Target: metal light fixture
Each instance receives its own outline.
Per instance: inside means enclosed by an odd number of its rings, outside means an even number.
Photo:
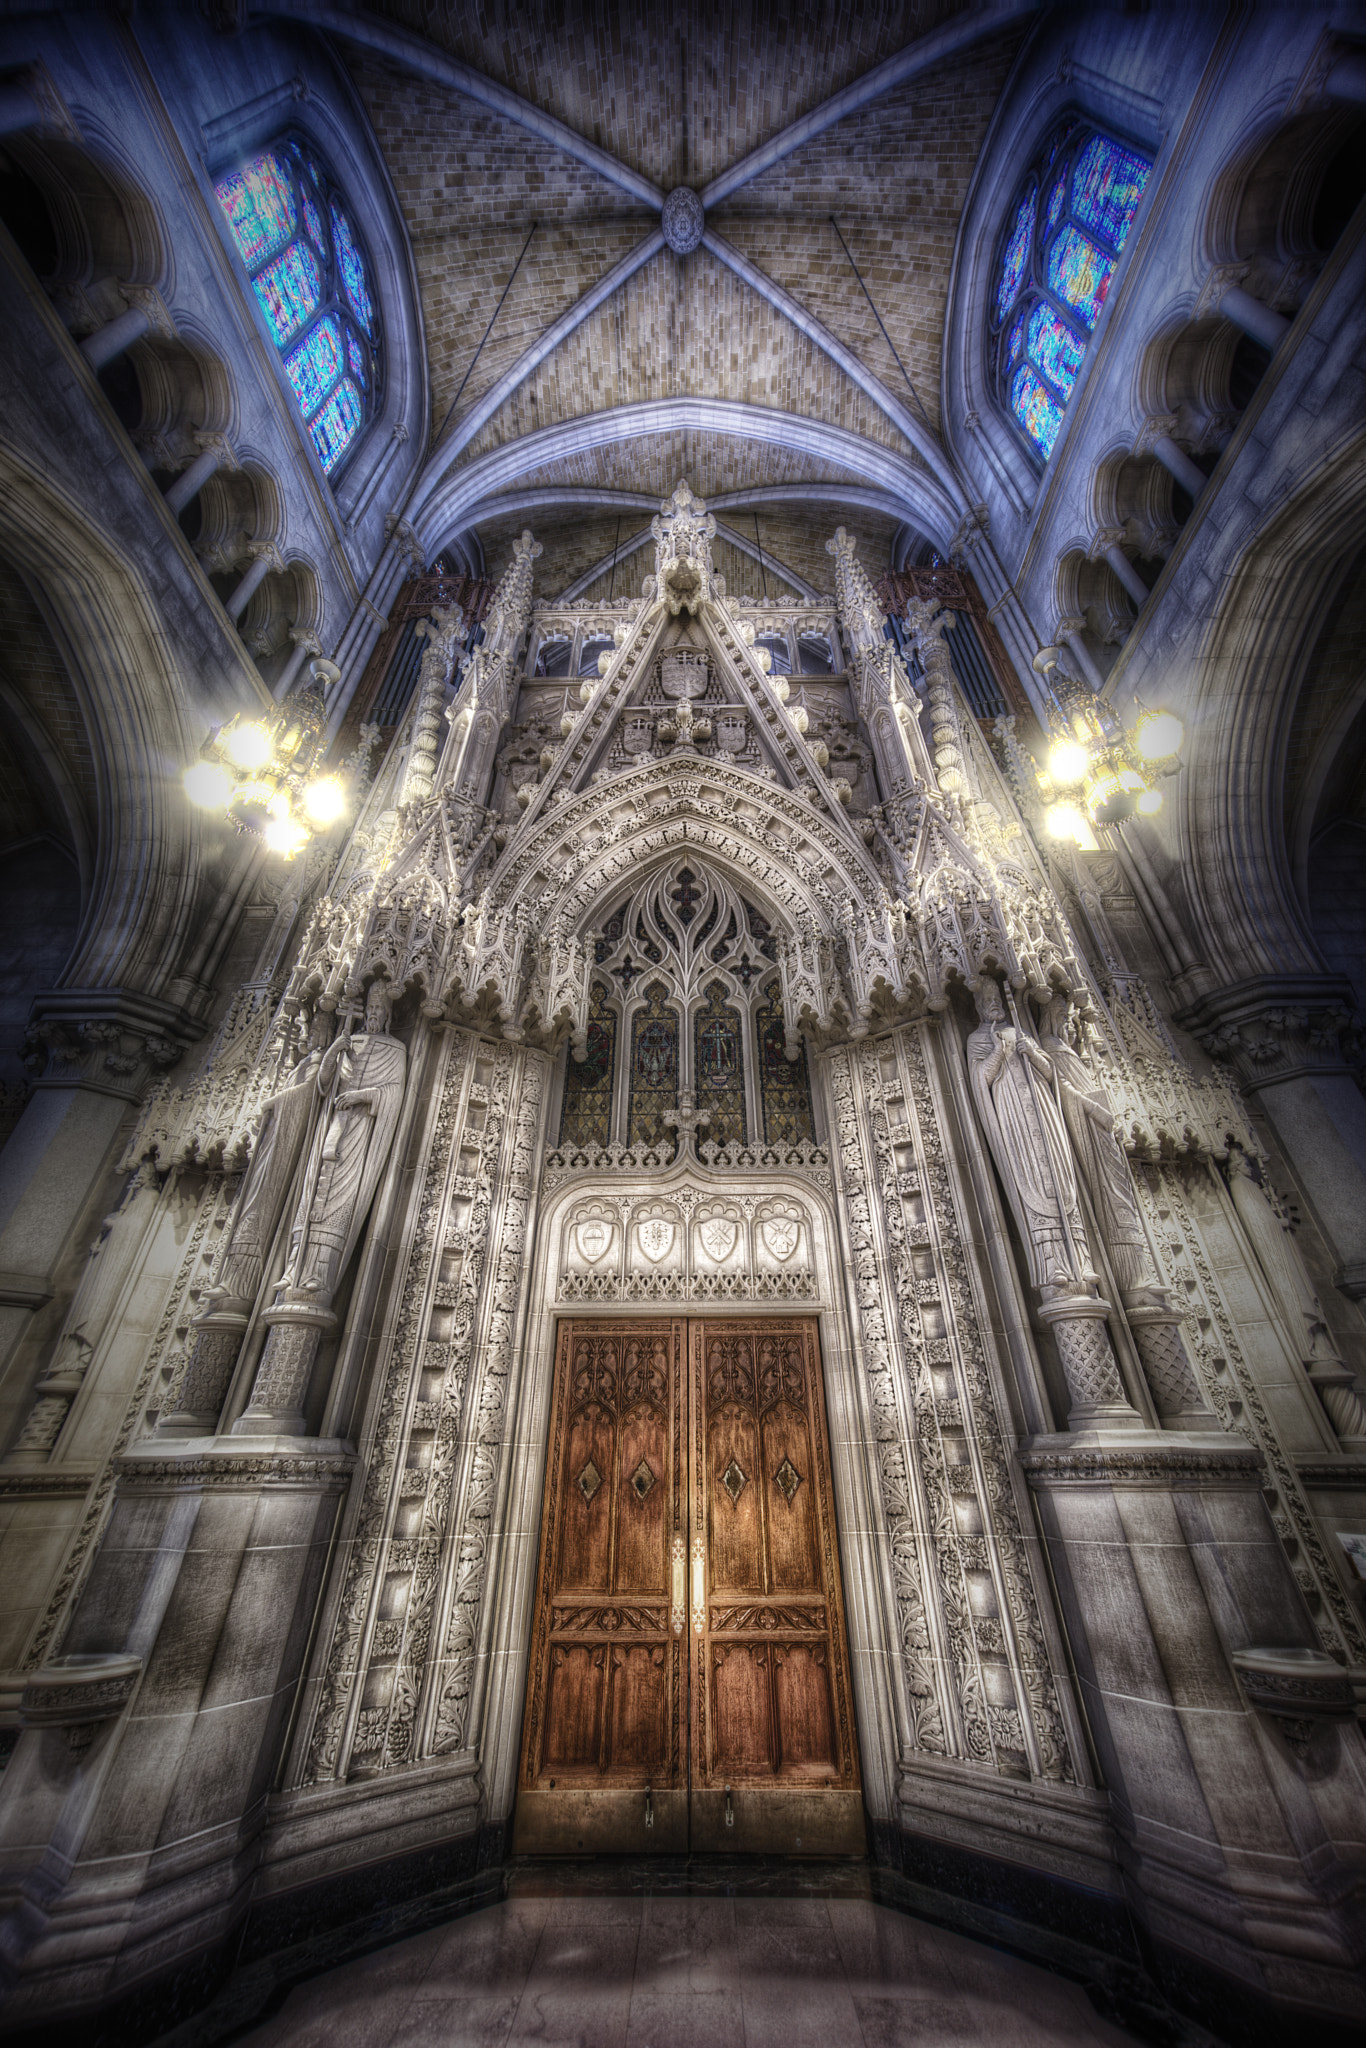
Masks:
[[[1055,706],[1049,721],[1053,741],[1044,770],[1037,772],[1040,791],[1048,806],[1044,820],[1051,836],[1092,846],[1091,827],[1115,825],[1135,814],[1152,817],[1162,808],[1163,795],[1157,781],[1175,772],[1184,729],[1179,718],[1168,710],[1143,707],[1131,733],[1124,730],[1108,703],[1086,684],[1060,670],[1057,647],[1042,648],[1032,665],[1045,679]]]
[[[279,709],[259,720],[234,719],[210,734],[201,750],[201,757],[182,778],[188,798],[199,807],[224,811],[236,829],[260,838],[271,851],[291,860],[316,833],[325,832],[345,815],[352,792],[342,775],[320,772],[326,720],[325,691],[340,678],[340,670],[330,661],[316,658],[310,665],[312,686],[291,696]]]

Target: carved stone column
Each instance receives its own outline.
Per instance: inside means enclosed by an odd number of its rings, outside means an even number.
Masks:
[[[1338,1260],[1336,1285],[1353,1300],[1366,1299],[1366,1103],[1358,1078],[1360,1067],[1351,983],[1337,977],[1303,975],[1258,978],[1206,994],[1174,1017],[1214,1055],[1230,1062],[1246,1094],[1258,1096],[1313,1207],[1315,1216]]]

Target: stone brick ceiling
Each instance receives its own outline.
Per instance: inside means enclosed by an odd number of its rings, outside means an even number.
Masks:
[[[666,13],[581,4],[434,5],[431,0],[381,0],[368,9],[521,96],[662,189],[697,188],[963,8],[951,5],[723,6],[692,0]],[[915,418],[938,436],[941,338],[958,220],[981,142],[1024,30],[994,33],[826,129],[717,204],[706,225],[825,325]],[[652,208],[504,115],[352,47],[353,72],[378,134],[412,238],[429,352],[434,447],[441,445],[545,331],[660,224]],[[728,401],[838,427],[912,464],[925,460],[883,408],[813,340],[706,247],[682,258],[661,249],[534,368],[453,456],[452,471],[536,432],[633,404],[687,397]],[[831,583],[822,541],[843,519],[884,565],[898,522],[879,513],[840,511],[830,488],[863,480],[857,471],[793,449],[776,417],[772,441],[668,429],[534,467],[518,484],[666,494],[681,474],[703,495],[809,484],[811,503],[774,509],[797,567],[821,588]],[[547,548],[537,568],[537,594],[552,597],[585,568],[586,529],[604,516],[585,507],[584,520],[534,515],[473,525],[492,569],[513,528],[530,523]],[[830,220],[834,214],[897,354],[882,334]],[[479,345],[534,221],[537,229],[487,341]],[[641,512],[623,513],[623,533],[639,530]]]

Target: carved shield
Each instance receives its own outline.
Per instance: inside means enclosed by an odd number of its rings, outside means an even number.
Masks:
[[[665,1257],[673,1246],[675,1234],[675,1223],[669,1220],[651,1217],[638,1227],[638,1235],[642,1250],[651,1261],[656,1263]]]
[[[796,1249],[800,1233],[800,1225],[795,1219],[781,1217],[766,1219],[761,1226],[761,1236],[768,1251],[779,1263],[788,1260]]]
[[[739,1227],[733,1220],[718,1217],[705,1220],[698,1231],[705,1252],[716,1262],[724,1261],[734,1249]]]
[[[576,1231],[576,1240],[580,1254],[590,1265],[599,1261],[609,1249],[614,1233],[611,1225],[600,1219],[594,1218],[578,1224]]]
[[[628,756],[635,756],[648,752],[652,745],[654,721],[652,714],[632,712],[623,716],[621,729],[623,749]]]
[[[747,736],[747,719],[742,711],[725,710],[717,714],[714,721],[714,728],[718,744],[725,753],[738,753],[744,749]]]

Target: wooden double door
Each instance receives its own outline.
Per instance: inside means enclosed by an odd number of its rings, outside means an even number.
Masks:
[[[865,1834],[840,1580],[817,1326],[813,1317],[560,1322],[514,1839],[517,1853],[736,1851],[802,1855],[863,1854]]]

